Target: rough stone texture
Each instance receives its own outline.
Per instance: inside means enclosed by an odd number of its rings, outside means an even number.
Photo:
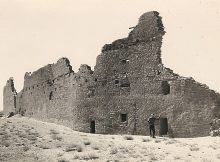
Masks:
[[[90,132],[90,124],[94,120],[96,133],[117,134],[140,134],[144,135],[149,134],[147,124],[147,119],[152,112],[168,119],[169,135],[176,137],[193,137],[210,135],[210,122],[215,118],[220,119],[220,95],[214,91],[190,78],[185,78],[175,74],[172,70],[167,68],[162,64],[161,53],[162,37],[165,33],[161,18],[157,12],[149,12],[144,14],[140,17],[138,25],[130,32],[127,38],[116,40],[111,44],[107,44],[102,48],[102,52],[97,58],[96,65],[93,72],[88,65],[82,65],[77,73],[73,72],[68,59],[64,58],[60,59],[56,64],[50,64],[32,73],[25,73],[24,89],[16,96],[16,112],[24,114],[41,120],[53,122],[65,125],[75,130],[86,132]],[[12,94],[5,92],[4,99],[4,111],[13,108],[13,100],[9,99]],[[127,120],[122,123],[121,114],[127,114]],[[5,91],[10,91],[10,87],[7,83]]]
[[[214,118],[216,119],[213,119],[211,123],[210,122],[211,126],[210,131],[211,129],[210,135],[213,136],[220,136],[220,119]]]
[[[4,106],[3,112],[4,114],[8,114],[10,112],[15,112],[16,110],[16,97],[17,93],[15,88],[14,86],[14,82],[13,78],[9,78],[11,79],[7,80],[7,82],[5,86],[4,85],[3,96],[3,108]]]

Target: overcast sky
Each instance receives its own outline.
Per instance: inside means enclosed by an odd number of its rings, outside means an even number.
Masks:
[[[77,72],[80,64],[88,64],[93,68],[96,61],[96,57],[100,54],[102,46],[115,40],[126,37],[130,31],[129,28],[136,25],[140,16],[145,12],[154,10],[160,12],[165,29],[167,33],[164,37],[162,48],[162,59],[165,66],[174,70],[174,72],[186,77],[192,77],[198,81],[207,84],[210,88],[220,92],[220,0],[140,0],[42,0],[0,0],[0,88],[2,92],[8,78],[13,76],[15,80],[15,85],[18,92],[22,89],[24,80],[23,80],[25,72],[32,72],[50,63],[56,62],[59,58],[64,57],[69,58],[74,71]],[[2,108],[3,98],[2,93],[0,93],[0,109]]]

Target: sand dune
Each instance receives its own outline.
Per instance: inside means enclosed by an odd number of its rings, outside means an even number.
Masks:
[[[183,138],[175,138],[175,139],[164,137],[157,137],[155,140],[147,136],[121,135],[111,135],[89,134],[74,131],[69,128],[59,125],[38,121],[30,118],[18,116],[6,119],[0,119],[0,162],[33,162],[37,161],[46,162],[73,162],[81,161],[114,162],[118,162],[161,161],[176,161],[199,162],[220,161],[220,137]]]

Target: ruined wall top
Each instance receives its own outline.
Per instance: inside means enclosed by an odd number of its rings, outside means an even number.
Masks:
[[[43,67],[32,73],[28,72],[25,73],[24,80],[24,88],[26,88],[30,86],[37,85],[35,84],[51,81],[58,77],[68,73],[73,73],[72,66],[70,65],[70,61],[66,58],[62,57],[64,58],[59,59],[55,64],[49,64]]]
[[[161,37],[165,34],[164,27],[162,23],[162,18],[160,17],[158,12],[154,11],[150,12],[148,12],[143,14],[139,19],[139,21],[136,27],[129,33],[129,37],[128,38],[133,40],[134,41],[138,41],[136,40],[143,41],[150,41],[152,38],[157,37]]]
[[[11,77],[7,80],[5,87],[4,85],[4,91],[8,90],[9,91],[15,94],[17,93],[14,85],[14,79],[15,78]]]
[[[158,39],[162,40],[162,36],[165,34],[164,27],[162,23],[162,19],[159,15],[159,13],[155,11],[150,11],[152,12],[147,12],[142,15],[139,19],[139,20],[138,24],[134,27],[130,27],[134,29],[130,32],[128,37],[126,38],[117,40],[110,44],[103,45],[102,52],[110,50],[120,49],[121,48],[125,48],[129,46],[137,44],[139,42],[146,42]]]

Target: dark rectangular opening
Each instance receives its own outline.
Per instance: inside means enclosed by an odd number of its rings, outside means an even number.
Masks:
[[[90,133],[95,133],[95,121],[93,121],[95,120],[91,121],[90,126]]]
[[[121,122],[127,122],[127,114],[125,113],[121,113]]]
[[[162,92],[165,96],[166,95],[170,94],[170,85],[167,81],[163,81],[162,84]]]
[[[49,96],[49,100],[52,100],[53,94],[53,92],[50,92]]]
[[[162,135],[167,135],[168,131],[168,122],[167,118],[160,118],[159,122],[160,128],[159,133],[162,137]]]
[[[115,84],[119,84],[119,80],[117,79],[115,79]]]

